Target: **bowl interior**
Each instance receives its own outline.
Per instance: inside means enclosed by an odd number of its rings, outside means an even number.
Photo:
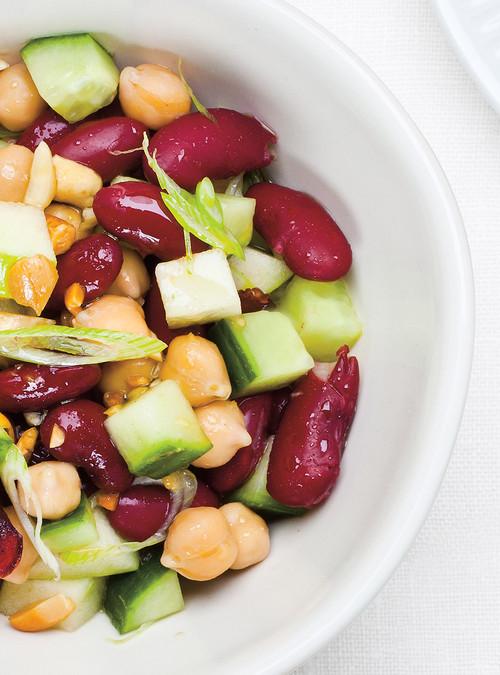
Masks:
[[[203,585],[186,584],[186,611],[117,646],[111,640],[115,634],[104,616],[99,616],[75,635],[56,633],[27,636],[0,627],[3,665],[15,666],[20,651],[27,671],[63,673],[70,662],[74,675],[95,671],[137,675],[145,664],[157,673],[239,675],[285,671],[340,628],[376,593],[409,544],[430,505],[445,466],[457,428],[468,377],[471,330],[471,287],[466,246],[454,202],[432,156],[398,106],[371,75],[337,43],[302,17],[277,2],[234,3],[229,0],[156,1],[112,0],[68,4],[58,0],[43,4],[26,0],[22,15],[11,5],[4,12],[2,46],[9,55],[31,37],[61,32],[93,31],[123,64],[156,61],[175,65],[174,53],[183,56],[185,74],[203,102],[255,113],[279,134],[278,158],[271,170],[274,180],[310,192],[328,207],[351,241],[355,257],[350,282],[366,331],[355,352],[361,360],[362,386],[359,407],[336,490],[326,505],[306,517],[275,523],[272,532],[272,555],[262,566]]]

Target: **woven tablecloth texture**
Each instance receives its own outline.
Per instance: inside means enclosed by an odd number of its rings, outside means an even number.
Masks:
[[[442,488],[426,523],[400,567],[373,603],[324,651],[294,672],[300,675],[500,675],[500,209],[500,118],[488,105],[450,47],[429,0],[291,0],[294,5],[321,23],[360,56],[396,95],[426,137],[444,168],[458,201],[467,230],[474,266],[477,304],[475,357],[469,396],[461,431]]]

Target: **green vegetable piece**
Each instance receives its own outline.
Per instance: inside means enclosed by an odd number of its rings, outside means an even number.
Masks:
[[[0,592],[0,613],[9,616],[29,605],[49,598],[58,594],[62,594],[72,599],[76,606],[72,613],[64,620],[58,624],[56,628],[68,631],[73,631],[81,627],[101,609],[106,585],[105,579],[90,578],[75,580],[63,580],[59,581],[29,580],[20,585],[7,582],[3,583]]]
[[[166,379],[135,400],[125,404],[123,408],[106,420],[105,425],[113,441],[133,474],[160,478],[180,469],[186,468],[191,462],[209,450],[212,446],[209,440],[203,432],[195,414],[177,383]]]
[[[41,96],[54,110],[71,123],[81,120],[112,102],[117,92],[119,77],[119,72],[111,56],[92,36],[86,33],[37,38],[31,41],[21,50],[21,55]]]
[[[146,134],[144,134],[143,149],[150,167],[154,171],[162,191],[162,198],[168,209],[187,233],[192,234],[214,248],[220,248],[228,255],[233,254],[239,257],[243,256],[242,247],[236,238],[224,223],[222,206],[211,181],[206,177],[197,184],[195,196],[176,184],[161,168],[155,158],[151,156],[148,149],[149,141]],[[186,235],[186,254],[190,258],[189,239]]]
[[[242,290],[250,288],[258,288],[267,294],[271,293],[285,283],[294,274],[283,261],[273,256],[253,248],[248,247],[244,249],[245,258],[242,261],[234,257],[229,258],[229,263],[236,286],[237,290]]]
[[[215,324],[209,332],[209,338],[217,344],[223,355],[233,386],[233,396],[236,397],[279,388],[296,380],[314,366],[314,361],[307,352],[291,321],[280,312],[261,311],[221,320]]]
[[[345,281],[321,282],[294,277],[286,288],[283,295],[278,304],[279,311],[288,316],[294,325],[309,352],[316,361],[331,362],[336,360],[336,352],[343,345],[353,346],[362,334],[362,326],[352,302]]]
[[[136,570],[140,564],[138,552],[129,549],[124,541],[115,531],[109,523],[107,516],[99,509],[94,509],[94,515],[98,536],[98,541],[86,547],[89,553],[87,558],[84,554],[85,548],[79,548],[76,562],[68,562],[65,556],[71,556],[72,551],[62,552],[56,558],[61,570],[61,578],[66,579],[78,579],[92,577],[103,577],[115,574],[120,574]],[[29,579],[45,580],[54,578],[54,572],[39,559],[32,567],[29,575]]]
[[[98,535],[94,515],[88,499],[83,492],[82,495],[80,505],[71,513],[59,520],[44,523],[41,530],[41,537],[45,544],[55,553],[59,553],[86,546],[97,543]]]
[[[122,634],[129,632],[178,612],[184,608],[184,601],[176,572],[162,566],[160,562],[161,551],[155,550],[148,553],[137,571],[109,579],[104,606],[104,610],[117,630]]]
[[[166,344],[155,338],[128,333],[98,329],[77,328],[55,325],[42,325],[29,328],[6,330],[0,331],[0,355],[18,360],[42,365],[63,366],[89,364],[132,359],[155,355],[166,348]]]
[[[265,512],[270,514],[285,515],[300,515],[306,512],[304,508],[292,507],[282,504],[273,498],[269,493],[267,489],[267,475],[270,456],[273,440],[273,436],[267,443],[265,451],[254,471],[245,483],[227,497],[227,501],[233,502],[234,501],[241,502],[251,509]]]
[[[233,235],[242,247],[248,246],[253,235],[253,219],[255,211],[255,199],[241,196],[222,194],[216,194],[222,208],[223,218],[224,225]]]

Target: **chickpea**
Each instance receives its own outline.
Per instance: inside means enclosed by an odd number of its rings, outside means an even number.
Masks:
[[[121,71],[119,87],[119,98],[122,109],[126,115],[144,123],[148,127],[155,130],[160,128],[177,118],[189,112],[191,105],[191,100],[189,92],[179,76],[166,67],[156,64],[143,64],[136,67],[126,67]]]
[[[250,444],[252,439],[245,426],[244,417],[235,401],[217,401],[194,410],[203,430],[211,442],[213,447],[191,464],[197,467],[207,469],[221,466],[229,462],[239,449]]]
[[[165,361],[160,372],[161,380],[170,379],[177,381],[184,394],[193,407],[203,406],[216,400],[227,400],[231,393],[231,385],[225,364],[217,345],[202,337],[190,334],[178,336],[172,340],[168,349]]]
[[[13,583],[20,584],[25,582],[33,565],[39,557],[38,553],[33,545],[19,519],[13,507],[9,506],[4,508],[6,514],[12,524],[21,535],[23,542],[23,547],[21,559],[16,567],[8,576],[4,577],[4,580]]]
[[[26,66],[22,63],[18,63],[0,71],[0,124],[11,131],[16,132],[26,129],[43,111],[47,107],[45,102],[39,94]]]
[[[197,581],[206,581],[214,578],[222,574],[232,566],[238,554],[238,545],[224,516],[218,509],[211,507],[197,507],[183,510],[175,518],[168,531],[161,562],[166,567],[173,569],[186,578]]]
[[[141,306],[134,300],[130,298],[114,295],[106,295],[99,298],[87,306],[84,310],[79,312],[73,320],[73,326],[77,327],[94,328],[112,330],[133,333],[140,335],[150,335],[149,329],[144,318],[144,313]]]
[[[242,569],[258,563],[265,559],[268,555],[270,550],[270,543],[269,530],[267,525],[263,518],[241,503],[237,502],[233,502],[223,505],[219,510],[227,520],[238,547],[238,554],[231,568],[235,570]]]
[[[28,186],[33,158],[33,154],[29,149],[19,145],[13,144],[10,144],[0,149],[0,201],[22,202]]]
[[[158,374],[159,364],[151,358],[140,358],[130,360],[106,363],[102,365],[102,376],[98,386],[103,393],[110,392],[119,392],[126,395],[133,389],[138,386],[147,386]]]
[[[123,264],[117,277],[108,291],[108,293],[138,299],[144,296],[150,285],[150,279],[145,265],[141,256],[134,250],[122,247],[123,255]]]
[[[62,518],[77,508],[81,499],[81,487],[80,478],[76,469],[72,464],[60,461],[47,461],[31,466],[28,470],[31,481],[32,489],[39,501],[43,519],[56,520]],[[36,516],[35,505],[26,497],[20,484],[19,491],[20,501],[23,509],[31,516]]]

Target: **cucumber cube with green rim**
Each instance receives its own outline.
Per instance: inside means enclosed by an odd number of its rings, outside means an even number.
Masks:
[[[145,624],[157,621],[182,610],[184,606],[183,598],[176,572],[161,565],[160,561],[161,551],[153,550],[147,553],[140,566],[136,572],[109,579],[104,606],[104,610],[117,630],[122,634],[135,630]]]
[[[265,450],[254,471],[245,483],[227,497],[227,501],[236,501],[244,504],[251,509],[277,515],[302,515],[306,510],[302,508],[288,506],[280,503],[271,496],[267,489],[267,477],[269,461],[274,437],[270,437]]]
[[[112,102],[117,92],[119,77],[119,71],[109,53],[89,34],[83,33],[38,38],[31,41],[21,50],[21,55],[41,96],[54,110],[71,123],[77,122]]]
[[[83,492],[82,494],[80,505],[71,513],[62,519],[44,523],[41,530],[41,535],[44,542],[54,553],[58,553],[69,550],[76,549],[96,543],[98,539],[98,535],[93,511],[87,498]]]
[[[216,343],[224,358],[232,383],[234,397],[277,389],[298,379],[314,366],[314,361],[307,351],[292,323],[286,316],[276,311],[268,311],[264,310],[222,320],[216,323],[209,332],[210,339]]]
[[[229,263],[236,286],[237,290],[244,290],[250,288],[258,288],[262,291],[267,294],[271,293],[284,284],[294,274],[283,261],[269,254],[247,246],[244,250],[245,258],[240,260],[235,256],[229,257]]]
[[[211,448],[211,443],[204,433],[193,410],[176,382],[169,380],[165,380],[135,400],[125,404],[123,408],[106,420],[105,425],[113,441],[133,474],[155,478],[160,478],[180,469],[185,468],[193,461]]]
[[[62,579],[77,579],[93,577],[101,577],[133,571],[139,567],[139,557],[138,552],[119,547],[125,542],[115,531],[109,522],[107,517],[98,507],[94,512],[98,536],[97,542],[84,547],[63,552],[55,556],[60,566]],[[30,570],[29,580],[46,580],[53,579],[55,573],[39,558]],[[69,562],[63,558],[74,555],[76,560]]]
[[[55,581],[29,580],[21,584],[15,584],[8,582],[4,582],[0,590],[0,613],[9,616],[31,604],[45,600],[58,594],[62,594],[70,598],[75,604],[75,608],[67,618],[58,624],[56,628],[68,631],[73,631],[79,628],[97,613],[101,609],[106,586],[106,579],[92,578],[84,578],[80,579]]]
[[[287,286],[278,304],[279,311],[288,316],[294,325],[309,352],[316,361],[331,362],[336,360],[336,352],[343,345],[353,346],[362,334],[362,326],[352,302],[346,283],[343,279],[331,282],[324,282],[308,280],[298,277],[294,277]]]
[[[213,249],[194,254],[190,260],[182,258],[157,264],[155,271],[168,325],[172,329],[196,324],[212,322],[225,317],[241,314],[241,305],[237,290],[225,255],[220,249]]]

